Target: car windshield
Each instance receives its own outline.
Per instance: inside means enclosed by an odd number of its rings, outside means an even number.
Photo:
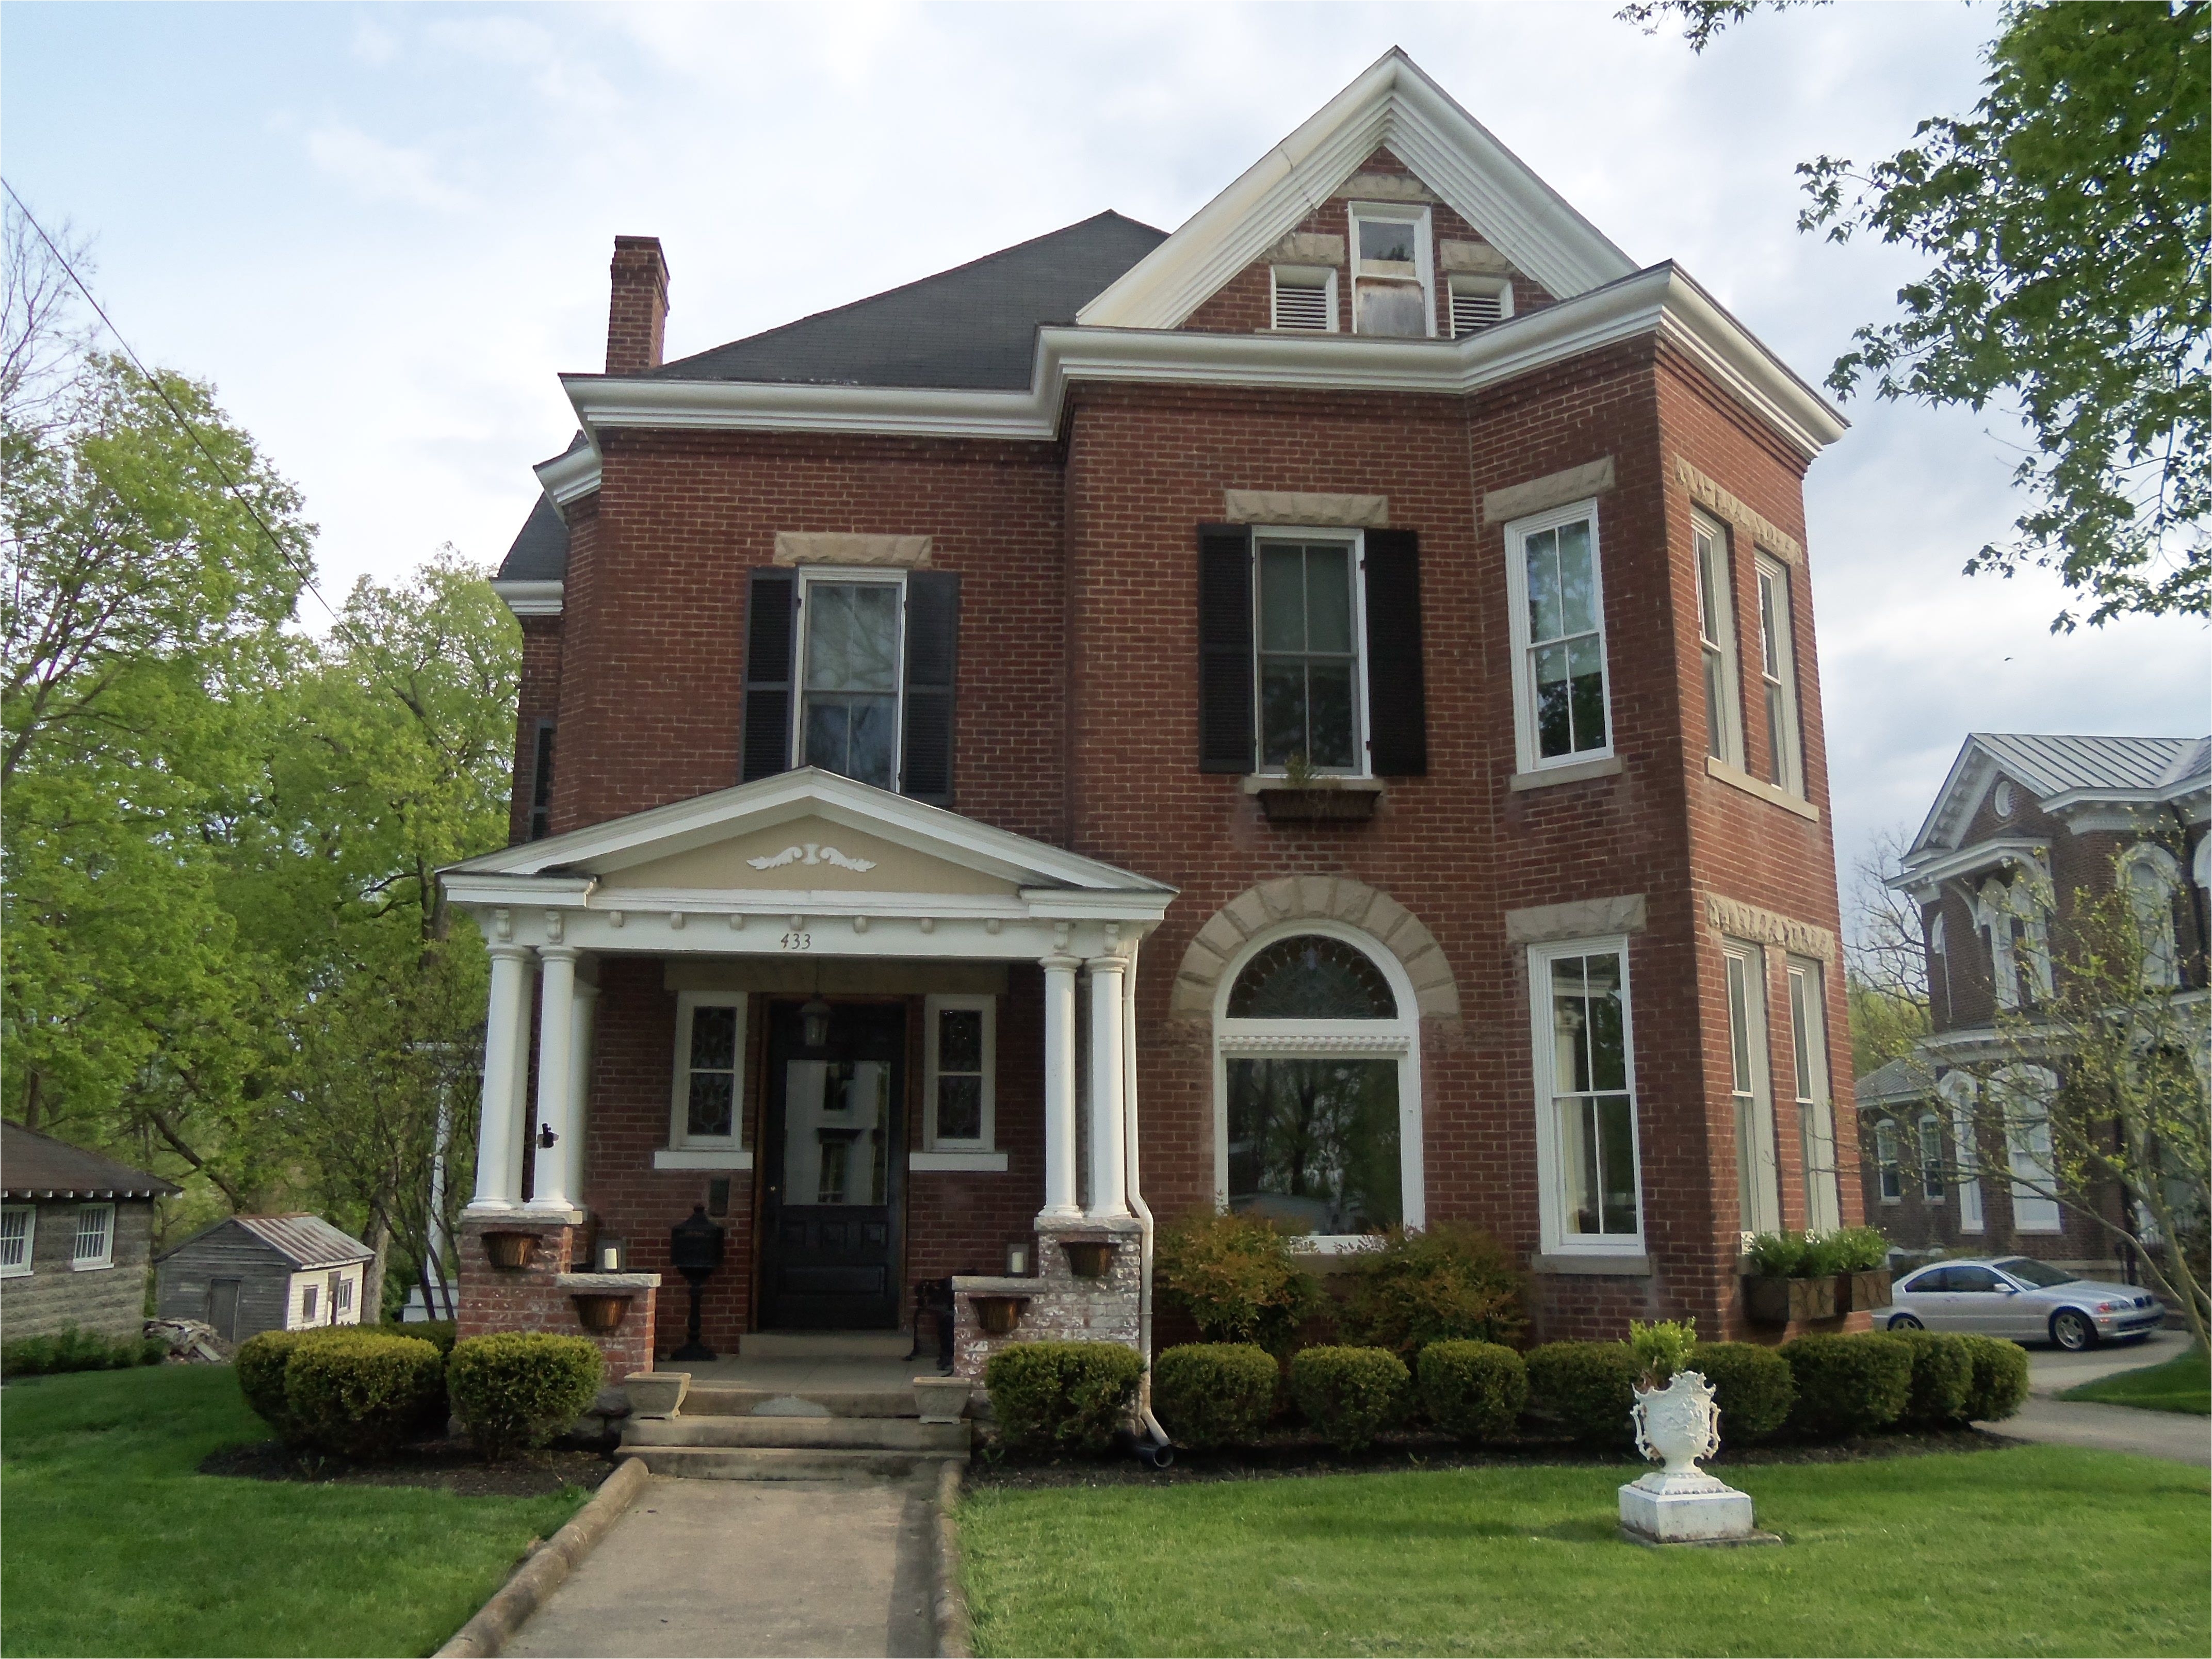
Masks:
[[[2046,1263],[2029,1258],[2015,1258],[2000,1261],[1996,1265],[2001,1271],[2037,1287],[2048,1287],[2075,1281],[2077,1276],[2062,1271]]]

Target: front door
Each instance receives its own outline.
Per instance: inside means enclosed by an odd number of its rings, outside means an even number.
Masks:
[[[826,1039],[818,1048],[806,1046],[804,1013],[798,1005],[777,1004],[771,1012],[763,1145],[765,1158],[762,1224],[762,1321],[765,1329],[886,1329],[898,1327],[901,1307],[897,1272],[902,1209],[905,1009],[903,1005],[842,1005],[832,1009]]]

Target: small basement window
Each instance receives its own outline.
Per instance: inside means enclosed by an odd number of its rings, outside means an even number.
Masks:
[[[1335,331],[1337,327],[1336,272],[1330,267],[1275,266],[1271,270],[1272,289],[1271,325],[1274,329],[1310,331]]]
[[[1510,283],[1502,277],[1452,277],[1449,293],[1450,331],[1453,339],[1480,331],[1505,319],[1513,313]]]

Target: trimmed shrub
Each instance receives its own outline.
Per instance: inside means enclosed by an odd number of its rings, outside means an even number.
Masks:
[[[1426,1415],[1438,1426],[1460,1437],[1476,1442],[1498,1439],[1511,1431],[1529,1395],[1526,1365],[1518,1352],[1501,1345],[1477,1341],[1448,1340],[1430,1343],[1420,1351],[1418,1361],[1419,1395]]]
[[[571,1425],[593,1401],[601,1384],[605,1364],[598,1346],[586,1338],[544,1333],[500,1333],[458,1340],[445,1364],[452,1407],[486,1458],[498,1460],[520,1449],[542,1446]]]
[[[1340,1318],[1340,1329],[1349,1344],[1389,1348],[1408,1361],[1431,1341],[1462,1340],[1495,1343],[1514,1343],[1526,1330],[1525,1279],[1502,1244],[1479,1228],[1439,1223],[1414,1232],[1394,1227],[1377,1248],[1352,1255],[1352,1286]]]
[[[286,1395],[286,1369],[293,1351],[303,1341],[319,1334],[313,1331],[270,1330],[248,1337],[236,1350],[234,1363],[234,1374],[247,1405],[289,1444],[301,1443],[303,1438],[301,1427],[289,1408]]]
[[[1154,1412],[1176,1443],[1198,1448],[1249,1443],[1258,1437],[1267,1427],[1281,1376],[1278,1363],[1264,1348],[1250,1344],[1182,1345],[1164,1351],[1153,1362],[1152,1403]]]
[[[1158,1235],[1154,1268],[1155,1282],[1168,1303],[1188,1313],[1209,1344],[1257,1344],[1277,1354],[1288,1352],[1304,1321],[1321,1308],[1324,1299],[1315,1278],[1298,1266],[1292,1254],[1291,1240],[1264,1219],[1237,1212],[1200,1212],[1167,1226]]]
[[[1563,1341],[1537,1346],[1525,1356],[1531,1413],[1548,1420],[1573,1439],[1591,1444],[1625,1445],[1632,1441],[1632,1407],[1640,1364],[1626,1343]]]
[[[1964,1335],[1910,1329],[1890,1334],[1908,1346],[1911,1353],[1911,1393],[1901,1420],[1916,1427],[1937,1427],[1965,1419],[1974,1375],[1973,1355]]]
[[[1409,1374],[1402,1360],[1389,1348],[1355,1346],[1318,1346],[1303,1350],[1292,1358],[1289,1376],[1289,1391],[1298,1409],[1322,1437],[1341,1450],[1356,1450],[1366,1445],[1401,1413],[1408,1394]]]
[[[1960,1338],[1967,1346],[1972,1371],[1963,1415],[1971,1421],[1998,1421],[2015,1414],[2028,1396],[2029,1364],[2027,1351],[2014,1341],[1979,1335],[1966,1335]]]
[[[1783,1345],[1778,1352],[1790,1366],[1798,1395],[1790,1423],[1801,1431],[1819,1437],[1840,1437],[1869,1432],[1894,1424],[1905,1412],[1911,1396],[1913,1369],[1911,1347],[1894,1336],[1876,1334],[1819,1334],[1802,1336]]]
[[[161,1363],[168,1352],[167,1343],[156,1338],[127,1337],[111,1339],[72,1326],[45,1335],[25,1338],[0,1347],[0,1376],[34,1376],[124,1369]]]
[[[1009,1443],[1035,1450],[1103,1451],[1128,1422],[1145,1364],[1134,1349],[1112,1341],[1043,1341],[1013,1343],[991,1357],[985,1378],[994,1414]]]
[[[1797,1392],[1790,1364],[1773,1348],[1749,1343],[1723,1342],[1698,1345],[1690,1352],[1685,1369],[1700,1372],[1713,1387],[1721,1414],[1720,1429],[1724,1443],[1747,1444],[1767,1439],[1780,1429],[1788,1418]]]
[[[441,1356],[449,1355],[458,1339],[458,1324],[453,1321],[429,1321],[416,1322],[388,1322],[382,1328],[383,1334],[416,1338],[431,1342]]]
[[[444,1361],[434,1344],[419,1339],[354,1328],[316,1333],[318,1339],[293,1346],[283,1372],[285,1405],[301,1440],[316,1449],[348,1457],[378,1458],[429,1426],[440,1413],[444,1400]]]

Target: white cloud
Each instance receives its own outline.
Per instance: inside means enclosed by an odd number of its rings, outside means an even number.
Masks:
[[[426,150],[393,146],[349,126],[332,125],[309,133],[307,143],[309,157],[320,171],[350,185],[369,201],[388,201],[453,213],[471,205],[470,195],[439,179],[435,160]]]

